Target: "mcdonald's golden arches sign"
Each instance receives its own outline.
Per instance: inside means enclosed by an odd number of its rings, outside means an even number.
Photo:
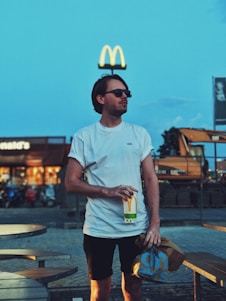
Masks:
[[[122,49],[119,45],[116,46],[112,49],[109,45],[105,45],[102,49],[101,52],[98,67],[101,69],[126,69],[126,65],[124,55]],[[117,53],[118,55],[119,53],[120,64],[116,64]],[[104,62],[106,61],[106,55],[108,52],[109,59],[108,63]]]

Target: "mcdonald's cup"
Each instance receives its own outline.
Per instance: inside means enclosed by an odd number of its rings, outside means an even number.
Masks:
[[[130,199],[126,200],[123,199],[123,205],[124,219],[124,223],[134,223],[136,222],[137,212],[137,199],[135,193]]]

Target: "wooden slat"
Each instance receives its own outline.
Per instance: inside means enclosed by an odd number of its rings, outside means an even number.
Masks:
[[[221,231],[226,232],[226,226],[219,225],[206,223],[203,223],[202,226],[205,227]]]
[[[23,301],[27,300],[34,301],[45,301],[49,300],[49,294],[48,289],[39,282],[13,273],[4,272],[0,272],[0,300],[9,301]]]
[[[46,233],[47,229],[47,227],[42,225],[28,224],[0,224],[0,240],[8,239],[12,239],[28,237],[38,235],[45,233]]]
[[[33,287],[33,289],[25,287],[19,289],[17,288],[13,288],[11,287],[9,292],[9,289],[1,289],[0,292],[0,300],[7,301],[5,300],[10,300],[10,301],[14,300],[16,301],[21,300],[25,301],[26,300],[36,300],[38,301],[47,300],[48,296],[47,293],[45,297],[43,297],[43,288]]]
[[[183,264],[197,273],[201,275],[215,283],[217,283],[221,286],[224,286],[226,282],[226,260],[206,252],[193,252],[189,253],[186,253],[186,258],[183,263]]]
[[[47,283],[52,282],[71,275],[77,272],[79,268],[75,267],[49,267],[47,268],[36,268],[28,270],[18,271],[14,273],[20,275],[33,279],[34,279],[46,284]]]
[[[48,260],[54,260],[52,259],[63,260],[70,259],[72,255],[68,254],[59,252],[47,251],[43,250],[25,249],[1,249],[0,252],[0,260],[13,259],[18,258],[22,259],[26,259],[38,261],[38,266],[41,267],[45,267],[45,261]]]
[[[27,249],[0,249],[0,260],[2,260],[14,258],[21,258],[33,260],[37,261],[42,260],[49,260],[58,259],[56,260],[70,259],[72,255],[68,254],[59,252],[47,251],[43,250]]]

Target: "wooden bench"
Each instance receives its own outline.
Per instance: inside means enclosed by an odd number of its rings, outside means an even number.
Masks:
[[[201,300],[201,289],[200,276],[202,276],[217,284],[222,287],[226,285],[226,259],[224,259],[206,252],[191,252],[186,254],[185,252],[186,258],[182,264],[193,271],[194,295],[194,301],[198,301]]]
[[[78,271],[78,267],[73,266],[63,267],[45,267],[45,260],[66,260],[71,258],[71,255],[69,254],[58,252],[41,250],[29,249],[0,249],[0,260],[16,259],[17,258],[38,261],[38,268],[29,269],[21,271],[13,272],[16,274],[24,276],[38,281],[44,284],[58,280],[71,275]]]
[[[31,260],[38,261],[38,264],[39,268],[44,267],[45,267],[45,261],[48,260],[63,260],[70,259],[72,255],[59,252],[49,251],[40,250],[28,249],[0,249],[0,260],[13,259],[18,258],[27,259]]]
[[[49,267],[37,268],[26,270],[14,272],[14,274],[16,274],[30,278],[38,281],[46,285],[50,282],[52,282],[63,278],[71,275],[77,272],[78,271],[78,267],[74,266],[69,266],[71,267]]]
[[[47,287],[43,284],[39,282],[32,279],[27,278],[20,275],[17,275],[13,273],[4,272],[0,272],[0,300],[5,301],[38,301],[50,301],[50,294]]]
[[[203,223],[202,226],[205,227],[216,230],[226,232],[226,226],[224,225],[208,224],[210,223]]]

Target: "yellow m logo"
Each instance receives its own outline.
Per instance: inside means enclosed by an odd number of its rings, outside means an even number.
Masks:
[[[122,50],[120,46],[119,45],[115,46],[113,50],[111,48],[109,45],[105,45],[102,49],[100,56],[99,64],[99,68],[108,69],[126,69],[126,67],[124,55]],[[108,52],[109,56],[110,62],[109,64],[105,64],[106,52]],[[116,64],[116,59],[117,53],[119,53],[120,59],[120,65],[118,64]]]
[[[131,198],[133,197],[129,198],[127,202],[128,202],[128,211],[131,212],[131,210],[133,198]]]

